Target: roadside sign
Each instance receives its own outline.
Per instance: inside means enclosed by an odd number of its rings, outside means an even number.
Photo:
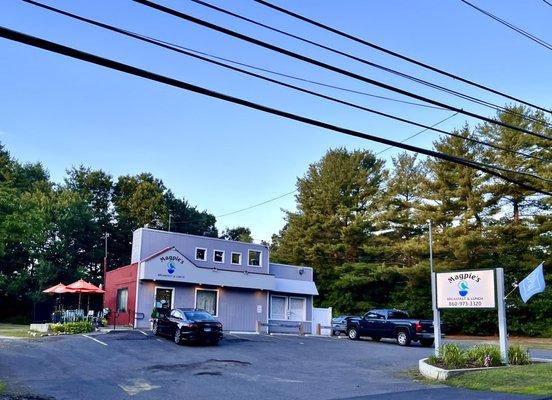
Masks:
[[[474,270],[472,271],[459,271],[440,273],[436,274],[437,309],[443,309],[472,308],[496,308],[495,283],[495,277],[494,270]]]

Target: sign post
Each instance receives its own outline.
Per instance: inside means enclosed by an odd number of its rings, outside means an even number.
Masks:
[[[432,300],[433,319],[434,331],[434,340],[435,356],[439,357],[440,353],[441,343],[441,331],[440,312],[437,306],[436,293],[436,275],[434,271],[433,264],[433,253],[432,249],[433,245],[432,240],[432,227],[431,220],[428,220],[429,226],[429,242],[430,264],[431,278]]]
[[[504,283],[504,273],[503,268],[497,268],[496,271],[497,291],[498,311],[499,337],[500,349],[502,362],[506,365],[508,364],[508,341],[507,334],[506,311],[505,306]]]

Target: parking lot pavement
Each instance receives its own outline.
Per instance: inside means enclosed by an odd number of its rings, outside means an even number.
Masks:
[[[343,399],[347,398],[374,399],[398,399],[416,397],[434,399],[456,398],[485,399],[516,399],[525,397],[488,394],[448,388],[439,385],[427,386],[412,381],[403,371],[415,368],[419,359],[429,355],[433,350],[418,346],[402,347],[390,342],[353,341],[333,338],[226,334],[219,346],[177,345],[170,340],[134,331],[126,331],[103,334],[48,337],[40,339],[0,342],[0,379],[7,381],[10,387],[57,399],[123,399],[129,397],[140,399],[218,398],[223,399]]]

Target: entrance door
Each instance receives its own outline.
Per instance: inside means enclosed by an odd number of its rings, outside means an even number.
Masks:
[[[305,298],[300,298],[290,297],[289,300],[289,311],[288,309],[289,320],[296,321],[305,321]]]
[[[169,288],[156,288],[155,295],[155,307],[157,308],[161,308],[164,300],[167,305],[168,310],[171,310],[173,307],[173,290],[175,289]]]

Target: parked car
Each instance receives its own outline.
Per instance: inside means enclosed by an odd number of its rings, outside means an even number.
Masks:
[[[400,346],[408,346],[413,342],[419,341],[422,346],[429,347],[433,345],[434,341],[434,328],[432,320],[411,319],[407,312],[394,309],[375,309],[369,311],[363,317],[349,318],[347,325],[347,334],[350,339],[356,340],[362,337],[371,337],[372,340],[378,341],[382,338],[395,338]]]
[[[347,325],[350,318],[358,318],[358,317],[347,315],[342,315],[331,319],[333,320],[331,322],[332,330],[332,334],[338,337],[341,333],[346,334],[347,332]]]
[[[167,314],[161,314],[153,320],[152,332],[156,335],[166,336],[172,338],[176,344],[180,344],[185,340],[203,342],[216,345],[223,336],[222,329],[222,325],[218,320],[205,310],[186,308],[178,308],[172,310]]]

